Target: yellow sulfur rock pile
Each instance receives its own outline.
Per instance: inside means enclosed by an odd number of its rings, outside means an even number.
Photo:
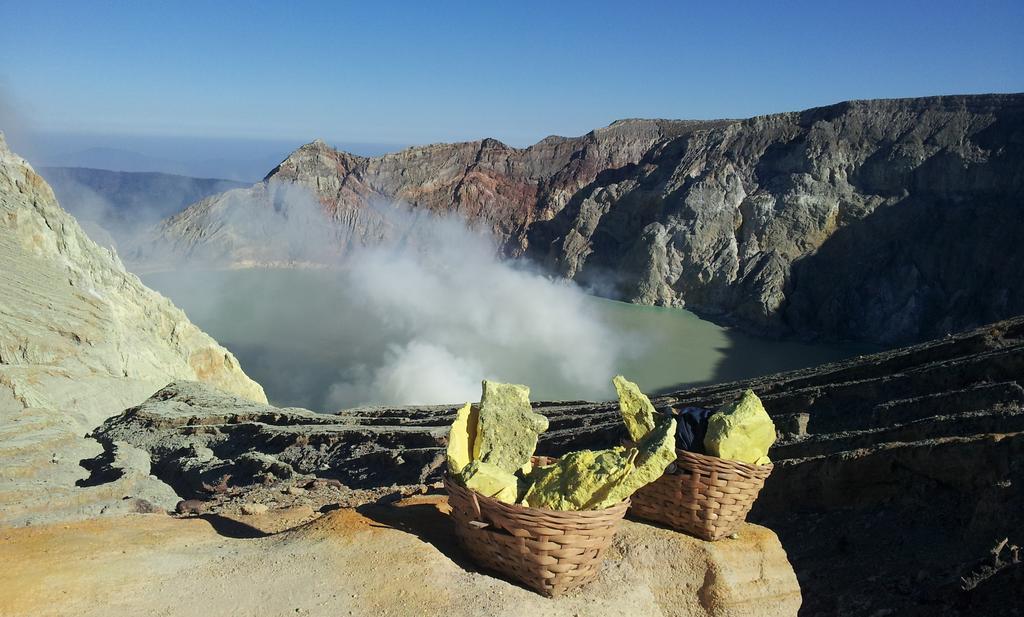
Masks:
[[[751,390],[747,390],[738,400],[726,405],[708,418],[708,427],[704,442],[706,452],[710,455],[751,464],[764,465],[769,463],[768,451],[776,438],[776,429],[760,400]]]
[[[450,433],[448,447],[448,469],[451,476],[468,488],[503,502],[556,510],[582,510],[603,509],[625,500],[639,488],[657,479],[675,458],[675,420],[667,418],[656,425],[653,406],[634,384],[618,376],[615,383],[624,420],[637,446],[628,448],[618,447],[598,451],[584,450],[567,454],[553,464],[533,467],[530,463],[539,435],[548,428],[547,418],[532,411],[529,402],[529,389],[525,386],[484,381],[480,406],[468,404],[458,411]]]

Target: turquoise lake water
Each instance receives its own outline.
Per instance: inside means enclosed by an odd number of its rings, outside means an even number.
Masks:
[[[554,323],[540,324],[532,317],[510,322],[523,331],[496,343],[486,325],[460,327],[456,306],[454,320],[420,323],[401,307],[373,305],[349,293],[333,274],[319,271],[254,269],[217,272],[145,274],[145,283],[168,296],[189,315],[190,319],[235,353],[246,372],[263,385],[272,404],[330,411],[359,404],[390,403],[436,403],[478,399],[470,393],[483,377],[531,385],[533,400],[606,400],[614,397],[610,376],[624,374],[650,393],[683,386],[738,379],[820,364],[865,352],[849,346],[814,344],[760,339],[705,321],[684,310],[641,306],[588,296],[576,299],[567,320],[566,311],[553,310]],[[579,340],[563,341],[559,324],[580,330]],[[492,309],[496,320],[503,321],[501,306]]]

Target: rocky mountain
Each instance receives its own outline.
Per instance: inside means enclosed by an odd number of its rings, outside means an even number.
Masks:
[[[195,326],[169,300],[143,286],[137,277],[127,272],[115,254],[90,240],[72,217],[59,206],[51,189],[26,161],[11,152],[0,137],[0,293],[0,453],[5,461],[0,474],[0,521],[18,523],[104,509],[110,493],[79,491],[73,484],[87,476],[77,460],[94,455],[99,445],[81,436],[111,414],[144,399],[173,379],[195,379],[254,401],[266,402],[262,388],[245,375],[234,356]],[[144,483],[149,474],[147,464],[134,479]],[[131,459],[130,448],[120,452],[124,462]],[[108,488],[111,492],[123,491],[125,486]]]
[[[247,185],[240,182],[218,179],[198,178],[154,172],[129,172],[79,167],[41,167],[39,172],[53,190],[60,205],[73,216],[94,241],[106,246],[125,246],[146,228],[179,212],[189,205],[208,196]]]
[[[852,102],[801,112],[760,117],[677,138],[653,148],[639,165],[589,187],[555,217],[531,228],[531,253],[565,275],[584,281],[612,276],[621,295],[636,302],[683,306],[755,329],[884,342],[923,340],[1023,312],[1024,290],[1017,283],[1024,264],[1024,253],[1016,239],[1024,230],[1024,95],[994,95]]]
[[[1020,317],[937,341],[799,371],[669,393],[652,399],[656,407],[716,406],[751,388],[759,393],[781,436],[770,453],[775,465],[750,519],[777,532],[800,583],[803,601],[800,615],[928,615],[1017,615],[1024,602],[1024,565],[1021,553],[1024,492],[1024,320]],[[447,429],[454,415],[454,407],[358,408],[329,415],[255,404],[194,383],[172,383],[142,404],[106,421],[94,434],[105,445],[130,444],[148,453],[157,471],[196,511],[229,514],[248,503],[268,503],[273,508],[310,507],[321,510],[340,500],[360,508],[431,490],[443,467]],[[554,456],[579,448],[601,448],[618,444],[624,433],[617,403],[535,403],[550,422],[537,451]],[[305,486],[298,493],[279,486]],[[410,522],[415,534],[427,532]]]
[[[290,262],[341,258],[356,247],[379,242],[384,236],[408,231],[408,227],[387,216],[396,203],[406,205],[414,215],[452,213],[495,236],[507,256],[521,255],[527,246],[526,230],[534,221],[549,219],[566,205],[571,197],[603,171],[636,162],[655,144],[708,123],[676,121],[626,120],[577,138],[549,137],[526,149],[512,148],[494,139],[416,147],[370,159],[335,150],[319,140],[301,147],[267,175],[262,184],[205,199],[165,222],[158,238],[160,246],[169,247],[173,256],[241,263]],[[132,260],[145,263],[154,260],[153,245],[148,238]],[[322,233],[322,211],[336,226],[328,233]],[[282,227],[301,237],[285,242],[279,237]],[[331,250],[310,253],[311,245]],[[320,203],[315,212],[309,211],[309,203]]]
[[[315,142],[297,150],[254,187],[205,199],[165,222],[159,236],[173,254],[236,263],[318,261],[324,254],[308,255],[309,245],[327,245],[332,260],[361,244],[377,242],[390,231],[379,213],[399,201],[413,212],[454,213],[494,235],[507,257],[526,256],[555,272],[609,295],[637,303],[677,306],[757,332],[890,343],[923,340],[1024,312],[1024,287],[1017,284],[1024,257],[1018,238],[1024,230],[1024,95],[1012,94],[846,102],[827,107],[739,120],[703,121],[621,121],[578,138],[551,137],[522,150],[492,140],[418,147],[375,158],[357,157]],[[338,228],[285,243],[272,241],[293,201],[279,186],[304,187]],[[131,258],[146,262],[145,250]]]

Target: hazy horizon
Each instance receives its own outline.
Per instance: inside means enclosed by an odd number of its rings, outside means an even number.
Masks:
[[[1024,91],[1024,57],[1019,52],[1019,33],[1024,30],[1024,3],[1002,1],[968,12],[952,2],[932,3],[925,12],[910,3],[874,2],[834,6],[806,3],[736,7],[654,3],[628,10],[610,2],[443,7],[411,4],[382,7],[304,2],[283,13],[270,3],[239,10],[228,5],[160,6],[128,3],[55,4],[44,0],[24,5],[0,4],[0,125],[18,149],[31,150],[30,135],[94,136],[86,148],[113,147],[151,157],[178,160],[147,149],[102,145],[113,140],[252,142],[254,159],[279,156],[292,146],[321,138],[338,146],[363,144],[365,152],[407,145],[494,138],[519,148],[551,135],[577,136],[622,118],[733,119],[817,107],[845,100]],[[48,157],[77,150],[44,152]]]
[[[156,172],[192,177],[257,182],[298,147],[313,140],[273,140],[203,137],[178,137],[36,133],[20,131],[8,132],[1,128],[5,133],[9,146],[36,167],[81,167],[124,172]],[[375,156],[404,148],[405,144],[334,142],[333,146],[361,156]]]
[[[156,172],[205,179],[218,179],[247,182],[257,182],[295,150],[317,139],[322,139],[334,148],[360,156],[374,157],[429,143],[354,142],[334,140],[317,135],[299,139],[264,139],[248,137],[82,133],[36,132],[17,126],[0,126],[0,130],[11,147],[36,167],[79,167],[124,172]],[[921,96],[966,96],[992,94],[1020,94],[1019,92],[970,92],[948,93]],[[556,134],[565,137],[575,137],[618,121],[636,117],[622,117],[579,134]],[[802,108],[751,114],[755,116],[809,109]],[[813,107],[823,107],[857,99],[824,102]],[[706,120],[711,118],[643,118],[674,120]],[[538,141],[527,143],[507,143],[513,147],[526,148]],[[495,138],[488,134],[482,134],[471,140]]]

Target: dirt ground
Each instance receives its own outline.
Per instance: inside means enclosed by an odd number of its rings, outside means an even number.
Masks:
[[[795,615],[801,600],[796,580],[773,533],[757,526],[745,526],[740,539],[705,550],[699,541],[643,524],[626,521],[598,579],[591,586],[551,601],[514,584],[477,571],[463,557],[452,537],[443,496],[420,496],[393,505],[333,510],[321,516],[297,508],[252,516],[177,519],[166,515],[129,515],[57,525],[0,530],[0,616],[229,615],[443,615],[447,617],[497,615]]]

